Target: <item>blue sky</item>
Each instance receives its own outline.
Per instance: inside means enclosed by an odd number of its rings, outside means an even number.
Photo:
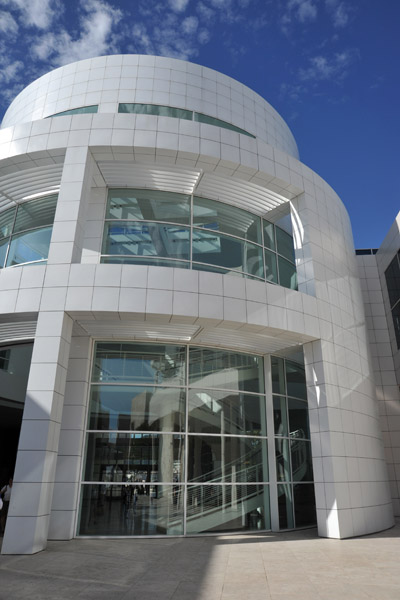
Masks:
[[[188,60],[213,68],[237,79],[259,93],[271,103],[288,123],[298,143],[301,159],[330,183],[345,203],[352,221],[356,247],[378,247],[400,208],[399,159],[400,152],[399,79],[400,49],[399,38],[400,0],[114,0],[0,0],[0,118],[15,95],[30,82],[49,70],[76,60],[112,53],[139,53],[165,55]]]

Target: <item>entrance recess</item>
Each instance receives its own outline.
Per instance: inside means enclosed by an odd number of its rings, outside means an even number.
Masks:
[[[0,469],[0,485],[3,486],[14,473],[19,438],[24,406],[33,345],[32,343],[20,343],[22,344],[0,346],[0,454],[1,458]]]

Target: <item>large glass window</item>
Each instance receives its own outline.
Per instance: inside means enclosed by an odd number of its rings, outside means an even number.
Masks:
[[[169,344],[98,342],[95,348],[86,439],[86,453],[82,485],[79,535],[173,535],[189,533],[243,531],[269,529],[270,525],[267,430],[262,357],[200,347],[185,347]]]
[[[153,190],[111,189],[108,197],[101,262],[114,263],[160,265],[233,274],[244,277],[258,279],[293,289],[298,289],[292,236],[281,228],[249,212],[221,202],[195,196]]]
[[[277,494],[280,528],[290,528],[312,525],[315,521],[315,511],[310,438],[303,366],[293,361],[272,357],[273,412],[274,422],[270,424],[271,437],[267,437],[267,416],[263,360],[258,356],[219,349],[163,344],[123,342],[96,342],[93,362],[78,531],[79,535],[177,535],[240,531],[258,531],[270,528],[270,493]],[[276,456],[276,482],[271,483],[268,470],[268,451],[271,447]]]
[[[43,262],[47,259],[57,201],[57,194],[40,198],[34,199],[7,210],[0,214],[0,268],[8,267],[21,264]]]

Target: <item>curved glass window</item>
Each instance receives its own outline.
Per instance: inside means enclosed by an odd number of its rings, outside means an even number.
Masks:
[[[168,222],[190,225],[190,196],[186,195],[152,190],[130,190],[113,190],[109,195],[108,200],[107,213],[109,218],[123,220],[144,220]]]
[[[259,217],[241,209],[211,200],[194,196],[193,201],[193,226],[216,232],[224,233],[238,237],[257,244],[262,244],[261,229],[261,223]]]
[[[195,112],[194,115],[194,120],[198,122],[220,127],[226,129],[239,133],[246,135],[255,139],[255,136],[244,130],[234,125],[217,118],[208,116],[204,114]]]
[[[98,111],[98,105],[92,105],[88,106],[71,109],[50,115],[47,118],[62,116],[81,114],[90,114],[97,113]]]
[[[256,136],[234,125],[217,118],[196,112],[190,110],[161,105],[137,103],[119,103],[118,109],[118,113],[140,114],[178,118],[207,124],[220,127],[226,129],[251,137],[255,139]]]
[[[249,212],[218,201],[182,194],[152,190],[128,189],[110,189],[108,197],[101,261],[107,263],[143,264],[171,266],[223,273],[230,273],[278,284],[293,289],[298,289],[292,236],[281,228]]]
[[[141,114],[158,116],[162,116],[191,120],[193,119],[193,111],[166,106],[140,103],[119,103],[118,113]]]
[[[156,257],[184,259],[189,260],[190,254],[190,229],[182,226],[161,224],[160,223],[138,222],[114,221],[106,224],[104,239],[103,250],[104,254],[138,257],[154,256]]]
[[[58,195],[52,195],[41,198],[34,199],[7,210],[0,214],[0,268],[24,264],[43,262],[47,259]]]

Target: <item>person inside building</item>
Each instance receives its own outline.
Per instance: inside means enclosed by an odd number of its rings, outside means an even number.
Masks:
[[[9,507],[12,489],[13,481],[11,477],[8,482],[0,491],[0,495],[3,501],[3,506],[0,515],[0,529],[1,533],[4,533],[7,516]]]

